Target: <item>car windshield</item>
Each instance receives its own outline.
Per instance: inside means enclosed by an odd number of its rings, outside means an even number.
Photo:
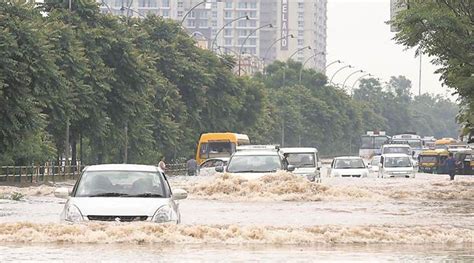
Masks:
[[[385,157],[385,162],[384,160],[385,166],[386,167],[411,167],[410,157]]]
[[[227,172],[235,173],[244,172],[274,172],[282,169],[282,164],[279,155],[240,155],[238,156],[233,156],[229,162],[228,161]]]
[[[420,156],[420,163],[426,163],[430,162],[428,163],[436,162],[437,158],[436,156]]]
[[[404,154],[411,155],[409,147],[384,147],[383,154],[394,153],[400,153]]]
[[[157,172],[127,171],[95,171],[87,172],[87,171],[82,175],[75,194],[76,197],[165,197],[164,181],[161,175]]]
[[[289,153],[286,155],[288,155],[287,159],[289,164],[295,166],[296,168],[311,167],[316,167],[315,158],[315,154],[313,153]]]
[[[338,159],[336,160],[335,161],[334,168],[337,169],[355,169],[366,168],[362,159]]]
[[[371,162],[371,165],[374,166],[378,165],[380,162],[380,157],[374,157]]]

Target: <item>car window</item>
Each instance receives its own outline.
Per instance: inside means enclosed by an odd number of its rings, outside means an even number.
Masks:
[[[201,168],[205,168],[214,167],[213,162],[214,164],[215,160],[207,160],[209,161],[205,161],[201,166]]]
[[[79,197],[104,196],[124,196],[143,195],[147,194],[151,196],[155,196],[168,197],[164,180],[161,174],[157,172],[127,171],[97,171],[87,172],[87,171],[82,175],[74,196]]]
[[[241,155],[239,156],[233,156],[229,162],[227,167],[227,171],[236,173],[241,172],[274,172],[278,170],[282,169],[282,165],[279,155]]]
[[[385,167],[393,167],[391,168],[398,167],[411,167],[410,157],[386,157],[385,160]]]
[[[289,153],[287,158],[289,165],[293,165],[297,168],[310,167],[316,167],[316,164],[315,157],[314,153]]]
[[[362,159],[338,159],[335,161],[334,168],[337,169],[352,169],[365,168],[365,166]]]

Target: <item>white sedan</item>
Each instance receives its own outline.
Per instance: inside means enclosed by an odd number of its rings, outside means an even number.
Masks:
[[[367,177],[369,172],[362,158],[358,157],[346,156],[348,157],[336,157],[333,161],[329,173],[329,177]]]
[[[119,164],[110,164],[108,165],[98,165],[86,167],[70,194],[67,188],[60,188],[55,191],[55,197],[68,198],[61,215],[62,220],[70,222],[93,221],[113,221],[118,222],[147,221],[159,223],[180,223],[179,203],[176,201],[187,197],[187,192],[179,189],[172,191],[164,174],[160,168],[154,166]]]
[[[217,173],[215,169],[217,167],[226,167],[228,162],[229,158],[224,157],[222,158],[214,158],[208,159],[199,166],[198,175],[201,176],[211,176]]]

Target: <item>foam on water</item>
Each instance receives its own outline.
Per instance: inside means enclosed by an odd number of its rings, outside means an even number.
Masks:
[[[449,182],[433,181],[412,181],[408,179],[401,183],[386,181],[379,183],[373,183],[374,178],[369,178],[370,181],[359,181],[342,178],[337,179],[346,179],[343,184],[325,183],[321,184],[310,182],[303,177],[284,172],[273,175],[269,175],[253,180],[249,180],[229,174],[220,174],[206,180],[182,185],[181,186],[189,191],[191,198],[218,200],[253,201],[275,200],[282,201],[327,201],[360,199],[371,200],[404,199],[474,200],[474,180]]]
[[[55,187],[45,185],[41,185],[39,186],[22,187],[6,186],[0,186],[0,197],[8,197],[12,195],[14,193],[19,193],[23,195],[24,196],[52,196],[54,193]]]
[[[202,225],[162,225],[150,223],[135,223],[131,224],[119,223],[93,223],[69,225],[65,224],[8,223],[0,224],[0,242],[18,242],[37,243],[54,242],[83,243],[127,243],[134,244],[155,243],[178,244],[279,244],[306,244],[343,243],[352,244],[356,243],[373,244],[445,244],[449,243],[468,244],[473,244],[474,233],[473,229],[451,227],[447,226],[416,226],[410,227],[388,226],[317,226],[301,228],[254,226],[218,225],[214,226]]]

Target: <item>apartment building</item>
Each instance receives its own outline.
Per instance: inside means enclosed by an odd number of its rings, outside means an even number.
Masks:
[[[209,0],[205,3],[201,0],[99,0],[105,3],[102,7],[103,12],[112,12],[118,15],[141,16],[152,13],[181,22],[186,15],[183,25],[189,32],[191,36],[199,36],[201,43],[203,38],[207,40],[207,47],[215,51],[236,56],[240,54],[247,60],[261,60],[263,64],[268,64],[275,60],[287,60],[290,56],[295,60],[306,63],[306,67],[312,67],[318,70],[324,70],[326,63],[326,20],[327,0]],[[194,7],[193,11],[189,12]]]

